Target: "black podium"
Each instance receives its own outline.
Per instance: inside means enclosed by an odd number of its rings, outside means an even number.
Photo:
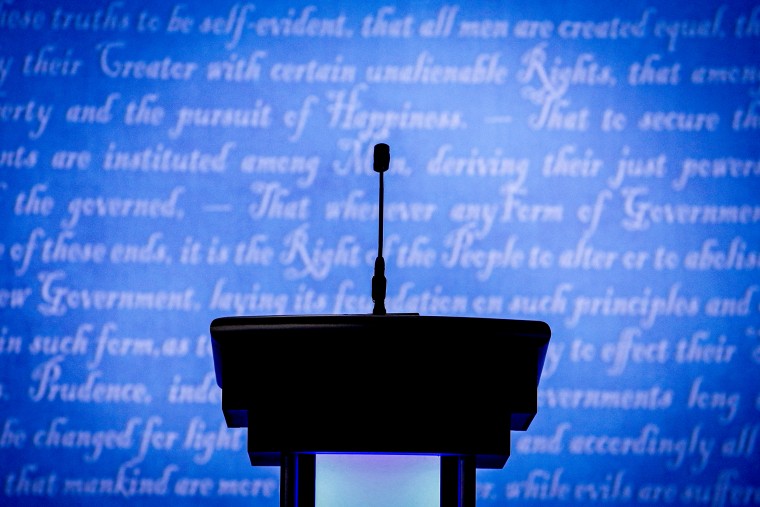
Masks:
[[[316,453],[429,455],[440,456],[440,507],[475,507],[475,472],[477,468],[503,468],[510,454],[510,430],[526,430],[537,412],[537,389],[551,333],[546,322],[483,318],[387,314],[381,315],[323,315],[224,317],[213,320],[210,329],[217,383],[222,390],[222,410],[228,427],[245,427],[248,431],[248,452],[252,466],[281,466],[280,507],[315,507]]]

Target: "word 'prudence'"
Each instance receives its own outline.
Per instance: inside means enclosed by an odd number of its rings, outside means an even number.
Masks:
[[[146,385],[142,383],[105,383],[99,380],[102,375],[101,371],[89,371],[85,383],[61,383],[63,356],[56,356],[43,363],[34,369],[32,373],[32,379],[38,381],[37,385],[29,389],[29,397],[33,402],[46,401],[58,401],[80,403],[131,403],[146,404],[151,401],[151,396]]]

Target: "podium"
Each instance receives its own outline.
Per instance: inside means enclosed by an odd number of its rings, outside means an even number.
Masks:
[[[551,333],[548,324],[538,321],[467,317],[423,316],[416,314],[359,315],[239,316],[214,318],[210,327],[216,381],[222,391],[222,410],[228,428],[247,428],[247,446],[251,466],[280,466],[280,507],[315,507],[316,454],[324,453],[396,454],[440,456],[440,507],[475,507],[475,473],[477,468],[503,468],[510,454],[510,432],[526,430],[537,413],[537,389]]]

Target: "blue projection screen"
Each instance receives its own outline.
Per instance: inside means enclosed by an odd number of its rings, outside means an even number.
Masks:
[[[760,493],[760,2],[750,1],[485,1],[464,3],[410,2],[60,1],[0,0],[0,505],[279,505],[279,467],[251,467],[246,450],[246,430],[226,428],[213,366],[208,325],[222,316],[372,313],[371,280],[378,244],[378,175],[371,170],[374,144],[390,145],[391,167],[385,175],[384,230],[388,312],[539,320],[550,324],[552,336],[538,391],[538,414],[527,431],[512,432],[511,455],[504,469],[477,470],[477,505],[759,505]],[[348,361],[372,353],[358,338]],[[287,356],[268,359],[288,367]]]

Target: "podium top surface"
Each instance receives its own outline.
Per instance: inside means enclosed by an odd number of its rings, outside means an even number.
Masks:
[[[354,349],[382,345],[392,356],[383,354],[375,360],[386,360],[397,354],[399,358],[412,356],[453,360],[465,367],[464,360],[476,354],[484,356],[493,348],[499,354],[529,354],[521,359],[533,359],[537,368],[536,384],[538,384],[551,334],[550,327],[545,322],[530,320],[444,316],[423,316],[412,312],[381,315],[374,314],[234,316],[216,318],[211,322],[210,329],[217,385],[223,388],[222,350],[251,355],[252,359],[268,351],[282,352],[294,359],[309,347],[308,342],[319,342],[319,356],[339,352],[347,339]]]
[[[337,315],[327,314],[295,315],[239,316],[220,317],[213,320],[211,324],[211,330],[224,332],[246,328],[269,329],[284,328],[309,331],[313,329],[345,327],[362,327],[387,326],[400,330],[407,326],[428,326],[432,329],[439,329],[445,325],[473,326],[477,330],[507,330],[511,333],[533,335],[538,338],[548,340],[551,328],[543,321],[470,317],[440,316],[425,316],[415,313],[390,313],[385,315],[363,314],[341,314]]]

